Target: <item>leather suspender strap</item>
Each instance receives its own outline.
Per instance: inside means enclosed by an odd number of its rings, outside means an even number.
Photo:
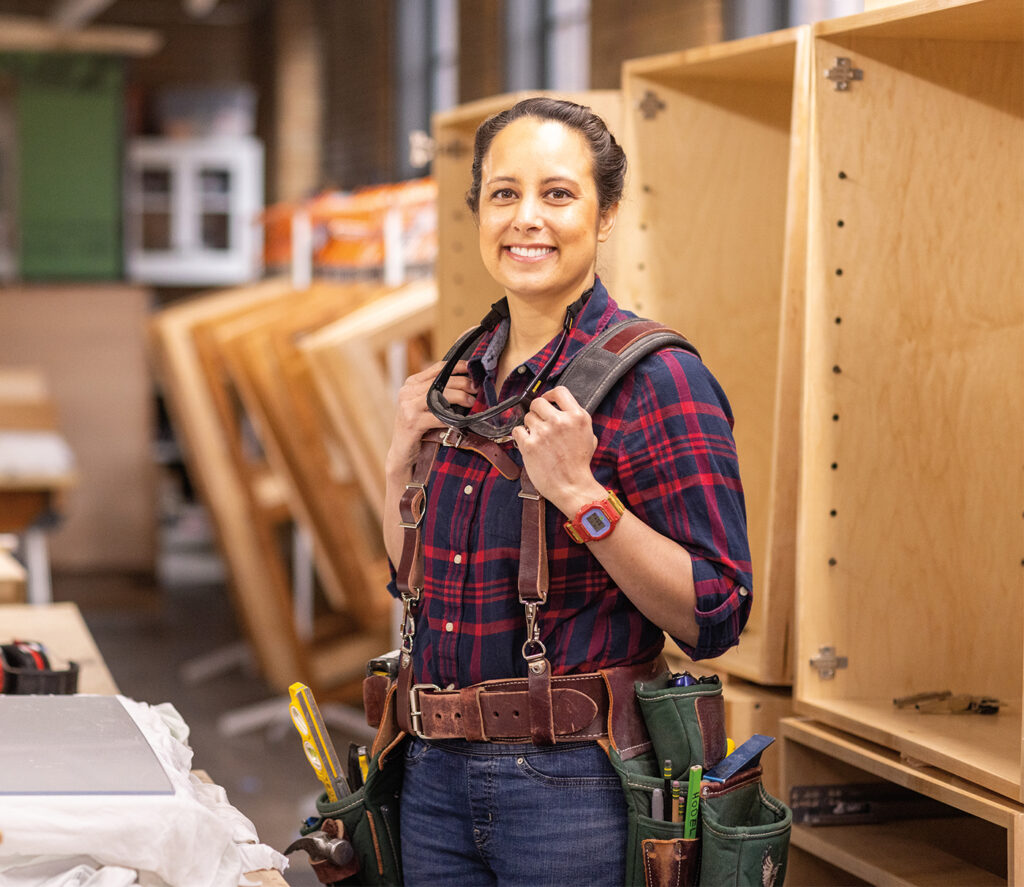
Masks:
[[[399,505],[401,519],[400,524],[404,531],[402,552],[396,575],[397,588],[403,597],[412,594],[418,600],[423,581],[422,533],[421,528],[426,501],[426,486],[439,450],[439,443],[425,441],[415,464],[412,477],[407,484]]]
[[[520,476],[521,469],[506,453],[498,443],[471,431],[448,428],[428,431],[424,436],[423,440],[473,451],[484,457],[489,462],[507,479],[514,480]]]
[[[528,700],[531,734],[534,743],[539,746],[554,745],[556,738],[550,665],[546,657],[546,649],[540,639],[540,628],[537,620],[539,607],[546,603],[549,587],[545,510],[546,501],[538,492],[525,470],[520,475],[521,489],[519,495],[523,503],[518,586],[520,603],[524,604],[527,632],[522,654],[528,665]]]
[[[440,448],[438,442],[424,441],[399,505],[400,523],[403,529],[403,547],[396,575],[396,584],[401,596],[403,608],[400,630],[402,639],[399,664],[397,716],[400,728],[406,732],[410,730],[410,708],[407,703],[412,677],[412,647],[415,630],[415,618],[423,588],[424,578],[422,523],[426,505],[426,487]]]
[[[518,495],[522,501],[522,524],[518,588],[520,602],[525,605],[531,601],[541,606],[546,603],[549,585],[548,566],[546,543],[545,499],[541,496],[524,469],[520,475],[521,489]],[[532,636],[528,636],[528,641],[533,640]]]

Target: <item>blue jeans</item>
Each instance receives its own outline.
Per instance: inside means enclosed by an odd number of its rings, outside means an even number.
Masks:
[[[604,751],[593,742],[569,743],[543,748],[534,745],[473,742],[454,740],[431,742],[413,739],[407,744],[401,806],[401,836],[404,879],[407,887],[506,885],[569,887],[621,887],[624,881],[627,816],[623,788]]]

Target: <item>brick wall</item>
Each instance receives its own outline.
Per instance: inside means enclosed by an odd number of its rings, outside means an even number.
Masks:
[[[591,89],[620,88],[621,64],[626,60],[720,42],[723,32],[722,0],[629,0],[591,0]]]
[[[460,0],[459,29],[459,104],[505,92],[503,42],[503,0]]]
[[[395,107],[392,95],[394,14],[392,0],[327,0],[320,8],[325,37],[325,131],[324,162],[325,184],[346,188],[389,181],[395,177],[394,119]]]

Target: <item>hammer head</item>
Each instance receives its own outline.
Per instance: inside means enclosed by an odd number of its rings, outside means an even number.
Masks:
[[[286,856],[298,850],[303,850],[307,852],[311,864],[317,868],[320,880],[328,883],[348,877],[358,871],[358,861],[351,843],[345,835],[343,827],[339,829],[332,828],[328,831],[337,833],[331,834],[322,829],[310,833],[294,841],[284,851]]]

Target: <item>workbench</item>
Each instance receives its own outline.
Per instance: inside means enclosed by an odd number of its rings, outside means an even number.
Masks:
[[[39,641],[58,654],[63,659],[73,660],[79,664],[79,693],[114,695],[120,692],[76,605],[68,602],[39,606],[18,604],[0,605],[0,642],[15,637]],[[277,870],[263,870],[247,874],[248,878],[266,887],[288,887],[283,877]],[[206,780],[206,774],[197,770],[197,775]]]

